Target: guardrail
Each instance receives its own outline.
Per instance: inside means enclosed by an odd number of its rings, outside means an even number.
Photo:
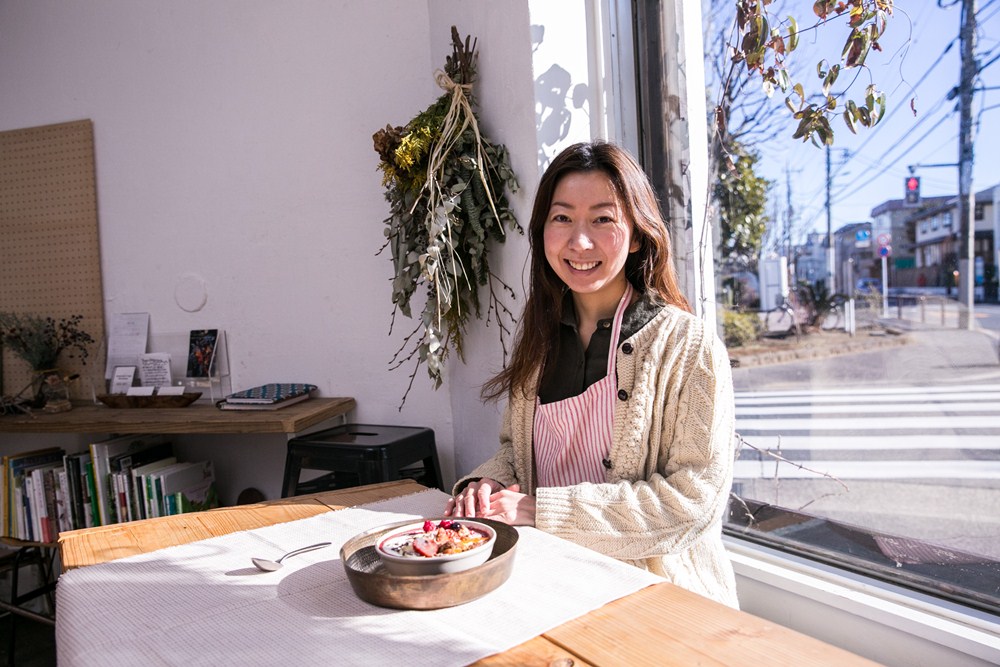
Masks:
[[[897,319],[918,321],[923,324],[930,324],[929,319],[933,318],[933,323],[939,323],[941,327],[947,327],[947,316],[949,311],[953,310],[956,318],[956,327],[960,305],[955,301],[946,297],[923,295],[913,295],[900,294],[888,296],[889,308],[894,307]]]

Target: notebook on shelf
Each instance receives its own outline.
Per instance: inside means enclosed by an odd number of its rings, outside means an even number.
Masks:
[[[255,410],[278,409],[310,398],[312,392],[318,388],[314,385],[303,383],[269,383],[231,394],[217,404],[220,409],[237,410]]]

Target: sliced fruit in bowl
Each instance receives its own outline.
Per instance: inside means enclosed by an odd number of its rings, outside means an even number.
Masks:
[[[386,569],[392,574],[417,576],[433,574],[443,574],[463,571],[482,564],[490,558],[496,537],[495,530],[489,525],[471,520],[431,519],[400,527],[376,543],[376,549]]]

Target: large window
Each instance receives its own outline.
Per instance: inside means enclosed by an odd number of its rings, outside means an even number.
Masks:
[[[808,233],[834,231],[860,220],[838,218],[801,202],[811,195],[819,202],[831,172],[816,167],[830,158],[821,150],[793,139],[788,124],[784,130],[772,126],[766,148],[760,147],[759,175],[770,181],[765,212],[767,231],[762,251],[739,266],[741,273],[757,277],[765,260],[781,258],[799,327],[773,328],[760,300],[742,299],[727,290],[726,275],[733,272],[733,260],[713,246],[720,328],[730,344],[737,403],[737,429],[743,443],[736,466],[727,533],[993,612],[1000,611],[1000,398],[1000,311],[996,289],[980,291],[971,319],[957,300],[958,264],[943,265],[939,247],[924,248],[919,268],[914,256],[919,250],[895,242],[882,265],[864,283],[833,285],[825,270],[826,247],[820,248],[819,276],[811,281],[812,294],[796,289],[796,264],[809,258]],[[637,60],[642,151],[668,150],[670,132],[658,120],[668,116],[658,95],[668,75],[644,63],[661,63],[670,46],[655,15],[660,3],[638,2],[635,42],[663,52],[640,54]],[[926,230],[927,218],[909,223],[901,198],[906,165],[934,146],[915,142],[914,153],[892,154],[898,164],[877,165],[837,153],[835,158],[859,170],[898,169],[899,192],[838,190],[841,197],[863,195],[865,211],[882,210],[890,237],[914,233],[914,223]],[[677,183],[669,158],[648,154],[643,157],[656,182]],[[714,31],[726,31],[728,23],[709,24],[720,15],[707,11],[704,49],[711,59]],[[735,317],[759,331],[753,339],[730,337],[725,327]],[[771,104],[752,96],[757,112],[781,114],[780,96]],[[832,257],[832,276],[845,276],[849,257]],[[932,228],[949,223],[950,212],[932,217]],[[987,254],[985,275],[995,281],[993,261]],[[708,61],[709,105],[716,99]],[[840,126],[838,141],[849,132]]]

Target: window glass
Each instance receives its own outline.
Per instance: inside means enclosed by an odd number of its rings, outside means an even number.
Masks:
[[[951,102],[925,111],[919,132],[903,110],[891,111],[885,125],[853,135],[838,117],[831,118],[836,140],[829,150],[792,138],[794,123],[783,109],[784,94],[777,89],[771,102],[764,97],[759,76],[728,81],[734,104],[725,109],[730,156],[745,156],[747,162],[716,173],[712,185],[716,239],[734,230],[721,228],[738,210],[744,232],[758,222],[763,230],[756,251],[737,257],[715,244],[720,329],[732,358],[740,447],[726,532],[991,611],[1000,611],[1000,364],[1000,311],[993,229],[977,225],[976,263],[966,269],[975,286],[973,304],[964,303],[959,289],[963,282],[957,209],[930,210],[954,204],[958,182],[956,169],[923,173],[924,192],[918,206],[903,201],[908,164],[954,162],[957,121]],[[958,33],[957,10],[921,5],[915,36],[899,20],[883,40],[883,52],[897,53],[906,40],[926,39],[929,63],[910,52],[893,68],[872,69],[882,89],[902,88],[899,72],[916,67],[911,83],[933,68],[932,86],[917,92],[926,98],[945,96],[957,79],[957,56],[950,51],[938,76],[934,59]],[[703,13],[709,110],[720,101],[719,87],[731,64],[732,2],[703,0]],[[831,21],[833,36],[800,41],[799,68],[807,73],[822,57],[836,63],[847,33]],[[743,173],[765,180],[763,202],[747,202],[748,187],[719,187],[721,174]],[[763,279],[775,266],[786,272],[790,308],[764,309],[782,283]],[[1000,171],[977,168],[974,188],[981,194],[1000,184]],[[1000,68],[982,75],[1000,86]],[[659,91],[661,82],[641,79],[640,86]],[[908,98],[896,96],[890,109],[906,107]],[[816,19],[802,11],[800,30]],[[856,234],[860,224],[869,224],[870,237]],[[754,291],[739,287],[756,276]],[[928,131],[935,124],[945,127],[943,133]]]

